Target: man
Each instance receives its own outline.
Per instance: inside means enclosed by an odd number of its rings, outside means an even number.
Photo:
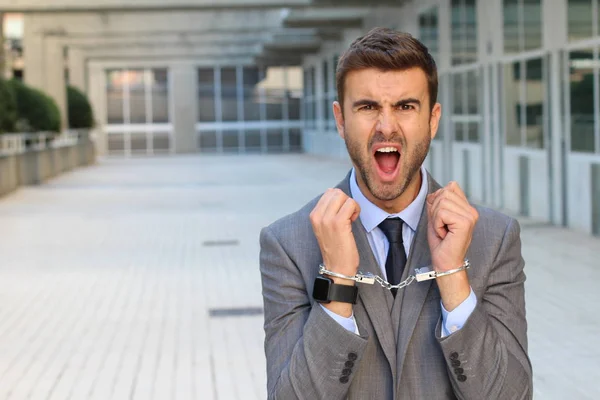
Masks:
[[[442,109],[437,99],[437,68],[426,48],[409,35],[378,27],[355,41],[340,59],[337,69],[338,102],[333,103],[338,132],[344,140],[354,167],[342,182],[296,212],[262,229],[260,262],[263,290],[269,399],[528,399],[532,397],[532,372],[527,353],[523,262],[520,245],[520,229],[517,221],[492,210],[471,206],[460,188],[454,181],[442,189],[421,166],[437,131]],[[396,290],[350,280],[358,273],[371,273],[396,286],[424,266],[435,272],[438,278],[409,284]],[[326,272],[319,273],[321,263]]]

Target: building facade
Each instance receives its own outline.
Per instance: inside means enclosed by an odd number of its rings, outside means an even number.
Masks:
[[[442,183],[456,179],[473,201],[600,236],[600,0],[385,0],[366,5],[358,1],[280,0],[255,0],[219,2],[218,6],[202,0],[182,0],[163,4],[153,0],[132,0],[125,11],[112,0],[105,0],[86,6],[66,0],[52,2],[54,10],[34,0],[14,0],[7,11],[24,12],[24,80],[49,92],[64,110],[64,86],[67,82],[89,93],[98,124],[96,139],[100,154],[119,155],[201,152],[275,152],[298,151],[346,159],[345,145],[337,134],[331,104],[336,99],[335,70],[337,59],[350,42],[373,27],[384,26],[412,33],[427,45],[437,61],[443,120],[427,160],[428,170]]]

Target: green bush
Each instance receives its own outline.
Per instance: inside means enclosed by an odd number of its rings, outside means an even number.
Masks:
[[[86,95],[73,86],[67,86],[67,95],[68,113],[69,127],[73,129],[92,128],[94,125],[93,111]]]
[[[15,131],[15,126],[17,119],[17,107],[14,93],[10,84],[4,79],[0,78],[0,133],[13,132]]]
[[[59,108],[54,100],[39,90],[28,86],[16,79],[12,79],[10,82],[15,95],[17,107],[18,122],[21,131],[28,131],[32,132],[45,131],[59,132],[61,119]]]

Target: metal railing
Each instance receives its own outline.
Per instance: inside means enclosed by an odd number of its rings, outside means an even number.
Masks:
[[[48,149],[72,146],[84,140],[89,140],[90,136],[88,130],[68,130],[58,134],[51,132],[23,133],[12,133],[0,134],[0,155],[8,155],[21,154],[30,151],[39,151]]]

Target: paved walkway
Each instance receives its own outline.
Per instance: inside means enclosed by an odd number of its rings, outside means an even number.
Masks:
[[[104,399],[219,399],[266,399],[260,280],[258,269],[258,232],[261,227],[295,209],[345,176],[346,163],[305,156],[286,156],[194,156],[103,161],[97,165],[66,174],[42,186],[24,188],[0,200],[0,399]],[[600,239],[523,220],[522,236],[526,261],[530,352],[534,367],[536,399],[600,399],[600,320],[598,308],[600,301]]]

